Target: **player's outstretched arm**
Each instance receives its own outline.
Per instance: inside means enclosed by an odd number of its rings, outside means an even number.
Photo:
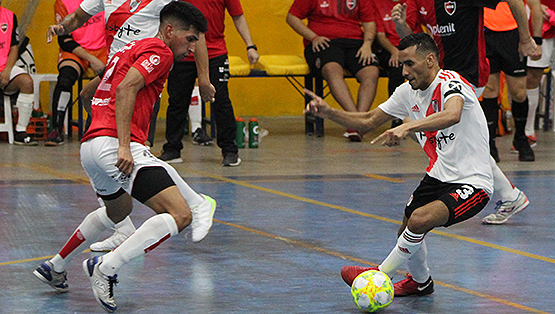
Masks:
[[[372,131],[382,124],[394,118],[379,108],[374,109],[369,112],[349,112],[333,108],[328,105],[326,101],[312,92],[304,88],[304,93],[311,97],[312,99],[307,106],[304,112],[306,113],[310,113],[322,118],[327,118],[346,127],[351,128],[363,133],[371,132]]]
[[[80,27],[92,17],[92,16],[88,14],[79,7],[72,13],[68,15],[58,24],[52,25],[48,28],[46,36],[47,38],[47,43],[51,43],[54,36],[69,34]]]

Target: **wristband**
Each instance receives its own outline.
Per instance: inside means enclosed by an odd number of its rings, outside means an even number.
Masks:
[[[257,50],[257,46],[253,44],[254,45],[248,46],[247,46],[246,50],[247,48],[247,52],[249,49],[253,49]]]
[[[320,36],[318,35],[316,35],[309,41],[312,42],[318,37]]]
[[[542,37],[536,36],[534,36],[532,37],[536,44],[538,45],[542,45],[543,40]]]

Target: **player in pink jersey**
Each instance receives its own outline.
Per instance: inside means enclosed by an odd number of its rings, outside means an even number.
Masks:
[[[343,279],[350,285],[357,275],[369,269],[378,269],[393,277],[398,269],[407,261],[412,275],[394,284],[395,296],[433,294],[434,286],[427,263],[427,249],[424,239],[426,233],[437,227],[448,227],[471,218],[484,208],[493,192],[492,172],[488,161],[489,151],[486,120],[472,86],[456,72],[439,69],[439,51],[433,39],[426,33],[416,33],[405,37],[399,44],[399,60],[403,67],[403,75],[408,81],[397,88],[392,96],[377,108],[367,113],[354,113],[333,109],[313,93],[307,92],[314,99],[307,105],[307,110],[321,117],[330,119],[345,126],[368,132],[374,130],[382,124],[395,118],[403,119],[409,117],[411,121],[386,131],[371,142],[394,147],[407,136],[414,135],[428,156],[430,161],[424,178],[408,200],[396,245],[384,261],[377,267],[344,266],[341,271]]]
[[[60,48],[60,52],[58,60],[58,69],[59,73],[56,86],[54,90],[52,101],[52,123],[53,129],[48,135],[44,146],[58,146],[64,144],[63,130],[65,115],[67,107],[72,105],[72,91],[75,83],[90,67],[96,75],[100,73],[104,70],[108,55],[106,44],[104,30],[104,12],[101,12],[94,16],[82,27],[76,30],[70,34],[58,36],[58,43]],[[82,0],[57,0],[54,5],[55,15],[55,19],[58,24],[64,17],[76,10],[79,6]]]
[[[113,295],[113,287],[117,280],[117,272],[124,264],[152,250],[170,237],[175,235],[191,224],[193,242],[201,241],[207,234],[212,224],[216,203],[210,197],[196,193],[183,180],[174,168],[150,154],[148,147],[144,146],[154,102],[159,96],[175,59],[180,59],[193,51],[201,33],[207,30],[206,20],[200,11],[188,3],[177,1],[164,6],[160,14],[160,28],[156,37],[135,41],[121,48],[111,59],[93,100],[92,107],[92,125],[84,136],[81,148],[81,161],[95,191],[104,204],[87,216],[55,257],[41,264],[33,273],[40,279],[62,293],[68,289],[65,267],[69,261],[84,250],[105,231],[124,219],[132,210],[132,198],[137,199],[155,211],[156,215],[147,220],[115,250],[103,256],[88,259],[83,262],[83,269],[90,280],[96,300],[107,312],[114,312],[117,308]]]
[[[15,14],[6,8],[0,7],[0,23],[2,26],[2,32],[0,32],[0,89],[7,95],[13,95],[19,92],[17,99],[16,106],[19,114],[14,136],[14,145],[35,146],[39,143],[25,132],[32,113],[34,96],[33,81],[31,76],[19,67],[15,66],[18,56],[19,36],[17,18]],[[5,106],[12,104],[4,104]]]

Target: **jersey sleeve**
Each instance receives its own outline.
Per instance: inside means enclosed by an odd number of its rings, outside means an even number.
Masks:
[[[406,14],[406,21],[407,25],[411,28],[413,32],[421,32],[421,28],[419,27],[420,23],[419,12],[416,4],[414,0],[409,0],[405,3],[407,3]]]
[[[294,16],[302,20],[308,17],[312,11],[312,7],[311,2],[313,1],[307,0],[295,0],[291,7],[290,8],[289,13]]]
[[[388,100],[378,106],[382,110],[385,112],[385,113],[400,119],[403,119],[409,116],[408,110],[409,106],[406,103],[409,98],[406,92],[406,88],[412,88],[406,83],[397,88],[393,94],[392,94]]]
[[[458,96],[463,98],[464,99],[465,97],[463,93],[463,82],[459,80],[455,79],[451,79],[442,84],[441,89],[444,101],[442,102],[444,103],[449,99],[455,96]]]
[[[241,4],[239,0],[226,0],[225,3],[227,10],[232,17],[238,16],[243,14],[243,12]]]
[[[376,21],[377,13],[373,4],[372,1],[361,1],[360,4],[359,17],[360,15],[360,22],[365,23]]]
[[[136,68],[143,76],[145,81],[145,85],[149,85],[157,79],[163,76],[167,76],[173,64],[173,55],[165,49],[163,49],[159,46],[152,46],[150,47],[145,47],[144,51],[140,54],[133,64],[132,67]]]
[[[83,0],[83,1],[80,6],[83,11],[88,14],[92,16],[93,16],[105,10],[104,6],[104,2],[101,0]]]
[[[62,0],[56,0],[55,5],[54,3],[55,22],[58,23],[69,14],[66,7]]]

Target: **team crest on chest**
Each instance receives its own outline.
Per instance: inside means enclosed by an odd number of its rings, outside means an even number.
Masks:
[[[131,0],[129,6],[129,10],[131,13],[135,11],[136,11],[140,4],[141,4],[142,0]]]
[[[4,23],[0,25],[0,28],[3,33],[6,33],[8,29],[8,24]]]
[[[454,1],[446,1],[448,2],[444,2],[444,6],[445,10],[450,16],[454,14],[456,10],[456,2]]]
[[[355,9],[356,5],[357,5],[357,1],[355,0],[346,0],[346,5],[349,10],[351,10]]]
[[[432,108],[435,113],[439,112],[439,101],[437,99],[433,99],[431,104],[432,106]]]

